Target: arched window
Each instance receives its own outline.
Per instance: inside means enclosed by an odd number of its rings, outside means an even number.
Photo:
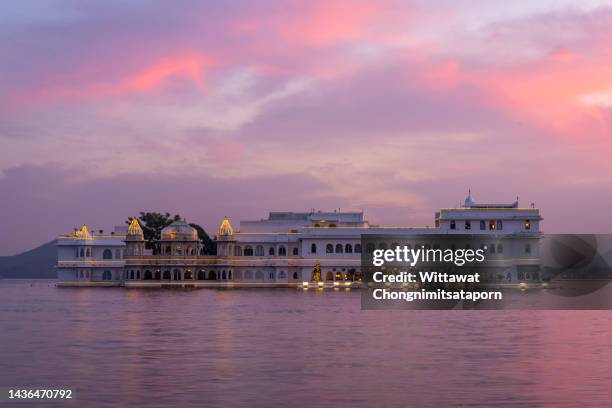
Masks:
[[[226,272],[224,271],[223,270],[222,275],[221,279],[223,280],[226,280]]]
[[[235,246],[234,249],[234,256],[242,256],[242,250],[241,246]]]
[[[317,253],[317,245],[314,243],[312,243],[311,246],[311,253],[313,253],[313,254]]]
[[[502,252],[503,254],[503,244],[499,243],[497,246],[497,253],[501,254]]]
[[[293,279],[295,280],[299,279],[298,273],[296,272],[294,272],[293,275]]]
[[[286,256],[286,248],[284,246],[280,246],[278,250],[279,257],[280,256]]]
[[[531,244],[527,243],[525,246],[525,253],[530,254],[531,252]]]
[[[139,280],[141,279],[141,273],[139,269],[136,273],[136,279]]]
[[[497,224],[496,229],[498,230],[502,230],[503,228],[503,224],[502,220],[497,220]]]
[[[174,272],[174,280],[181,280],[181,275],[180,271],[176,270]]]
[[[77,259],[79,256],[79,248],[76,248],[76,255],[75,255]]]
[[[109,249],[105,249],[103,252],[103,259],[112,259],[112,251]]]
[[[151,280],[152,278],[152,272],[148,270],[146,272],[145,270],[144,279],[147,280]]]
[[[115,259],[120,259],[121,257],[121,251],[120,249],[116,249],[115,252]]]
[[[331,272],[327,272],[326,276],[326,280],[329,281],[333,281],[333,273],[330,271]]]
[[[355,251],[355,253],[361,253],[362,249],[361,248],[361,244],[356,244],[354,249]]]
[[[352,247],[352,245],[350,244],[346,244],[345,247],[345,253],[351,253],[353,252]]]
[[[344,280],[343,279],[343,274],[339,271],[335,273],[335,280],[340,281]]]
[[[333,253],[334,249],[333,245],[331,244],[327,244],[326,247],[326,253]]]
[[[103,274],[103,280],[110,280],[112,279],[112,275],[110,271],[104,271]]]
[[[264,254],[264,250],[263,246],[259,245],[255,247],[255,256],[263,256]]]
[[[274,280],[275,278],[275,274],[274,272],[270,272],[269,276],[270,280]]]
[[[82,248],[80,248],[80,257],[84,257],[84,249]]]
[[[484,220],[480,220],[480,230],[486,230],[486,224]]]
[[[495,245],[496,244],[492,243],[489,245],[490,251],[493,255],[495,252]]]
[[[338,253],[343,253],[343,248],[342,244],[337,244],[335,248],[335,252]]]
[[[298,253],[298,248],[296,247],[294,247],[292,251],[292,254],[295,256],[297,256],[299,252]]]
[[[211,271],[209,274],[209,280],[217,280],[217,275],[215,271]]]
[[[231,269],[228,273],[228,280],[232,280],[232,272]]]
[[[167,270],[163,272],[163,280],[171,280],[171,272]]]
[[[161,272],[162,271],[159,270],[155,271],[155,280],[161,280]]]
[[[91,248],[86,248],[86,257],[91,257]]]
[[[206,279],[205,272],[206,271],[200,270],[198,272],[197,279],[200,280],[204,280]]]
[[[246,246],[244,249],[244,256],[253,256],[253,248],[250,246]]]
[[[133,270],[130,270],[130,280],[134,280],[135,277],[134,272]]]
[[[192,270],[187,270],[184,274],[184,279],[189,280],[193,280],[193,275],[191,271]]]
[[[269,254],[270,256],[274,256],[275,255],[275,251],[274,247],[270,247],[269,250]]]

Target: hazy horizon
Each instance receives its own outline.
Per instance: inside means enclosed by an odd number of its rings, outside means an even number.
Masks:
[[[83,224],[106,231],[142,210],[178,213],[213,233],[225,215],[237,226],[240,220],[265,218],[269,211],[346,210],[364,210],[371,223],[386,225],[432,225],[434,210],[462,203],[470,187],[477,202],[513,202],[519,195],[522,207],[533,203],[542,210],[544,233],[611,233],[612,217],[605,215],[612,202],[612,57],[608,45],[612,37],[612,1],[518,1],[505,4],[486,1],[391,1],[181,2],[144,2],[43,0],[35,3],[5,0],[0,6],[0,90],[0,198],[7,219],[0,233],[0,256],[21,253]]]

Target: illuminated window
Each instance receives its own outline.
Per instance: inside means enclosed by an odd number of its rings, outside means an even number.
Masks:
[[[464,225],[464,229],[467,230],[471,230],[471,222],[470,220],[466,220]]]
[[[531,228],[531,224],[530,220],[525,220],[524,225],[525,230],[530,230]]]
[[[346,244],[345,247],[345,253],[353,253],[351,244]]]
[[[317,245],[314,243],[312,243],[311,246],[311,253],[313,253],[313,254],[317,253]]]
[[[287,255],[286,250],[287,249],[283,246],[280,246],[278,250],[278,255],[281,256],[285,256]]]
[[[502,230],[503,228],[503,224],[502,220],[497,220],[496,229],[498,230]]]
[[[341,244],[337,244],[335,248],[335,252],[338,253],[343,253],[343,246]]]
[[[334,248],[332,244],[327,244],[326,247],[326,253],[332,253],[334,252]]]
[[[356,244],[354,249],[355,251],[355,253],[361,253],[361,246],[360,244]]]
[[[484,220],[481,220],[480,223],[480,230],[486,230],[486,224]]]
[[[450,228],[451,230],[455,230],[456,228],[456,224],[455,220],[451,220],[450,223]]]
[[[491,230],[495,230],[496,228],[496,222],[494,220],[490,220],[492,221],[489,221],[489,229]]]
[[[329,224],[329,228],[336,228],[336,224]]]

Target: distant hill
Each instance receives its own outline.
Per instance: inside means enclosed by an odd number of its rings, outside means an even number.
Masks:
[[[54,268],[57,258],[57,250],[55,245],[55,241],[51,241],[36,248],[20,254],[12,256],[4,256],[0,257],[0,277],[7,278],[41,278],[52,279],[56,278],[56,272]]]

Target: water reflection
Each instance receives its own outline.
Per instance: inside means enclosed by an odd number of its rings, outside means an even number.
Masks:
[[[609,341],[612,314],[605,311],[360,311],[360,291],[332,291],[269,289],[221,290],[134,290],[103,288],[59,289],[47,284],[0,280],[0,387],[62,386],[75,389],[75,401],[30,404],[34,406],[74,406],[103,407],[147,405],[152,407],[241,406],[426,406],[607,406],[610,398],[612,347]]]

